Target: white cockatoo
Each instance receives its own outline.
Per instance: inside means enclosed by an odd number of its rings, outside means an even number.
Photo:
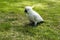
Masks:
[[[26,6],[25,9],[26,14],[28,17],[30,21],[34,22],[35,27],[37,24],[37,23],[44,22],[44,21],[40,15],[35,11],[33,10],[31,6]]]

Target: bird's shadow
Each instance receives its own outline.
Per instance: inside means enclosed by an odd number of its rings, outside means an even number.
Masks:
[[[26,27],[27,26],[36,27],[44,23],[43,21],[38,23],[36,24],[38,25],[34,25],[34,22],[30,22],[24,25]]]
[[[24,25],[25,27],[29,26],[34,27],[34,23],[27,23]]]

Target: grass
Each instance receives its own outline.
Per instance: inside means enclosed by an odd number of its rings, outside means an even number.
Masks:
[[[5,0],[0,0],[0,40],[60,40],[60,18],[59,20],[60,16],[60,1],[58,0],[7,0],[3,1]],[[45,21],[46,22],[42,24],[35,27],[34,26],[26,25],[30,22],[29,21],[25,15],[24,11],[24,7],[28,5],[31,6],[35,6],[34,9],[36,11],[42,16]]]

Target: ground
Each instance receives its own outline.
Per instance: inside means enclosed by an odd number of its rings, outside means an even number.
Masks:
[[[60,0],[0,0],[0,40],[60,40]],[[46,22],[37,26],[35,26],[27,25],[30,23],[24,12],[24,7],[26,6],[34,6],[34,10],[38,12],[42,17],[44,20]]]

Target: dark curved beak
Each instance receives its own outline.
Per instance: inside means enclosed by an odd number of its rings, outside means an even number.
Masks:
[[[24,12],[26,12],[27,14],[27,12],[26,8]]]

